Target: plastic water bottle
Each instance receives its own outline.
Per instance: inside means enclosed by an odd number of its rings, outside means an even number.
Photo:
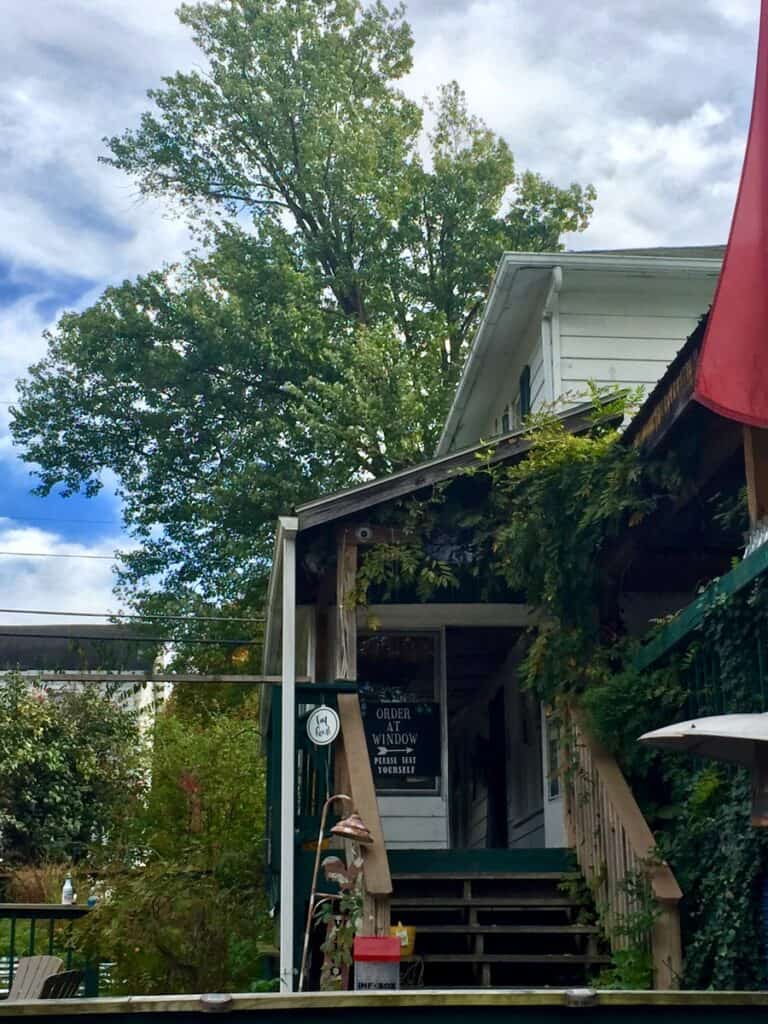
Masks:
[[[61,899],[61,903],[64,905],[72,905],[74,901],[74,892],[71,877],[68,873],[66,877],[62,890]]]

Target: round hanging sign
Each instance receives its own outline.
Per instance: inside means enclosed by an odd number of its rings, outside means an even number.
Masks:
[[[307,718],[307,734],[312,743],[319,746],[324,746],[333,742],[338,736],[340,729],[340,721],[337,711],[324,705],[313,710]]]

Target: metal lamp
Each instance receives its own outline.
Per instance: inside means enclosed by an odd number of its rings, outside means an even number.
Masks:
[[[299,992],[303,991],[308,959],[309,944],[313,918],[316,909],[323,901],[337,899],[337,894],[317,892],[317,882],[320,864],[320,859],[328,811],[335,801],[342,801],[352,804],[352,798],[345,794],[334,794],[325,801],[321,814],[319,830],[304,938],[302,959],[299,977]],[[357,813],[353,811],[329,830],[330,834],[363,845],[370,845],[375,842],[369,830]]]

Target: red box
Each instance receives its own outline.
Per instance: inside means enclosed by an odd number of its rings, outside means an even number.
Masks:
[[[395,936],[383,936],[379,937],[369,936],[356,936],[353,942],[353,958],[355,962],[388,963],[399,962],[401,955],[401,946],[400,939]]]

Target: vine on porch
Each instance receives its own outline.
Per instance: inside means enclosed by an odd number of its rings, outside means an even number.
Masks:
[[[610,402],[595,394],[593,424],[587,433],[573,436],[551,413],[532,417],[527,427],[532,445],[528,458],[512,466],[494,462],[487,453],[467,475],[435,487],[426,498],[396,502],[383,514],[382,522],[400,527],[405,541],[368,550],[358,572],[356,601],[367,605],[372,592],[385,601],[408,587],[423,601],[472,581],[481,600],[503,591],[523,593],[544,626],[532,632],[521,670],[525,685],[554,706],[577,698],[595,735],[617,757],[683,891],[682,920],[685,961],[684,987],[731,989],[763,988],[766,979],[758,892],[768,868],[768,839],[750,827],[748,778],[743,770],[699,765],[691,759],[640,748],[636,740],[641,733],[685,716],[691,651],[643,672],[634,667],[635,643],[622,634],[618,613],[608,600],[601,557],[611,540],[635,528],[678,491],[682,472],[672,457],[652,459],[621,443],[617,425],[637,396],[615,394]],[[729,691],[729,710],[745,710],[751,672],[744,665],[745,651],[754,651],[756,622],[768,612],[768,585],[761,584],[713,609],[698,634],[696,651],[719,652],[720,671],[742,682]],[[605,983],[614,987],[638,984],[648,953],[639,943],[635,950],[624,950]],[[698,708],[699,715],[722,710],[722,703]]]

